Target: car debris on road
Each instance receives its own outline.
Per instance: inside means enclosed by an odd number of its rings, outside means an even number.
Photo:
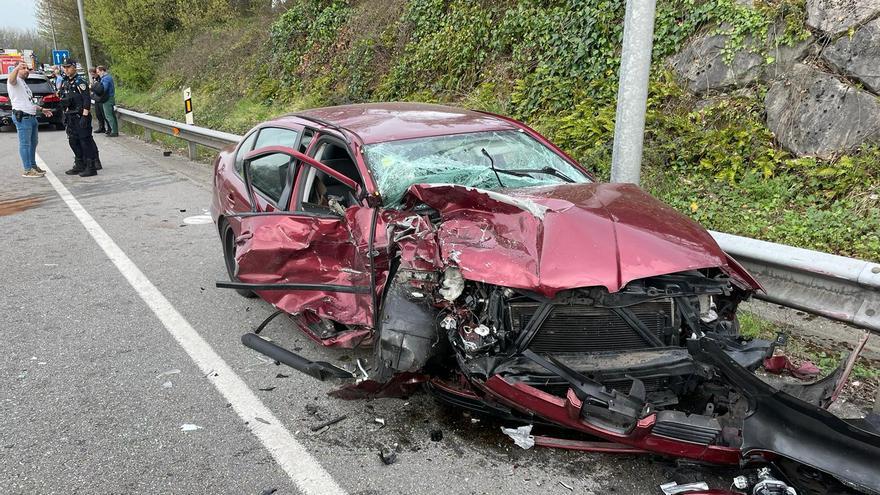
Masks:
[[[749,340],[739,336],[738,305],[763,288],[744,268],[722,251],[705,229],[633,185],[598,183],[588,171],[526,125],[498,115],[433,105],[393,103],[343,106],[311,110],[262,124],[217,157],[211,213],[219,230],[229,279],[216,285],[264,299],[278,310],[242,339],[244,345],[315,378],[341,382],[332,395],[339,398],[404,397],[422,388],[454,406],[516,422],[551,424],[601,440],[540,439],[543,445],[597,452],[651,453],[746,469],[766,469],[763,488],[777,481],[803,494],[850,489],[880,494],[880,434],[868,421],[839,419],[826,410],[840,393],[866,340],[862,340],[836,371],[816,382],[773,387],[754,374],[785,340]],[[373,345],[374,359],[351,370],[323,361],[311,361],[261,334],[278,314],[289,314],[297,329],[322,346],[344,348]],[[396,461],[396,451],[383,448],[379,455],[387,465]]]

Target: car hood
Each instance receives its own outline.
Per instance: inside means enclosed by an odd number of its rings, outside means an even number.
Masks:
[[[464,278],[497,285],[531,290],[551,297],[560,290],[590,286],[604,286],[611,292],[617,292],[630,281],[647,277],[702,268],[717,267],[730,271],[727,257],[710,235],[698,224],[655,199],[637,186],[628,184],[590,183],[491,191],[449,184],[418,184],[410,187],[407,200],[411,206],[421,202],[437,210],[442,219],[437,232],[440,259],[447,265],[459,267]]]

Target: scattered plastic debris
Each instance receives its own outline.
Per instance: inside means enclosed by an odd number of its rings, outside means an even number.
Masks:
[[[381,448],[378,454],[380,458],[385,465],[389,465],[394,464],[397,460],[397,452],[396,450],[398,445],[394,444],[392,448],[386,447]]]
[[[263,387],[258,389],[258,390],[268,392],[272,391],[277,387],[275,386],[270,386],[266,387]]]
[[[276,493],[277,492],[277,488],[267,488],[260,492],[260,495],[272,495]]]
[[[808,360],[804,361],[798,366],[794,365],[787,355],[777,355],[765,359],[763,365],[765,370],[770,373],[779,374],[786,370],[793,376],[802,380],[808,380],[817,377],[821,371],[815,364]]]
[[[166,371],[161,373],[157,375],[157,379],[162,377],[181,373],[181,370],[177,369],[171,369],[173,370]]]
[[[315,436],[319,435],[329,430],[329,426],[324,426],[316,430],[310,431],[310,435]]]
[[[501,431],[512,439],[516,445],[524,449],[529,449],[535,445],[534,437],[530,433],[532,429],[533,425],[527,425],[516,428],[509,428],[501,427]]]
[[[573,491],[573,487],[560,480],[561,481],[558,481],[559,484],[570,491]]]
[[[369,379],[369,375],[365,369],[360,358],[358,358],[356,362],[357,366],[359,370],[362,374],[363,376],[357,379],[359,380],[356,381],[360,382]]]
[[[436,442],[440,442],[443,438],[443,434],[442,430],[438,429],[437,429],[430,431],[430,437],[431,441]]]
[[[182,220],[186,224],[191,225],[212,224],[213,220],[211,216],[202,214],[204,215],[196,215],[187,217]]]
[[[667,483],[662,484],[659,486],[665,495],[671,495],[682,494],[702,490],[704,491],[709,489],[709,488],[706,482],[696,482],[678,485],[676,481],[672,481]]]
[[[347,415],[342,415],[333,419],[323,422],[311,427],[311,431],[316,432],[322,429],[327,429],[331,426],[346,419],[347,419]]]
[[[374,419],[374,422],[380,425],[382,426],[380,427],[385,427],[386,425],[386,420],[383,418],[378,418],[378,417]]]
[[[276,376],[276,378],[288,378],[291,376],[282,373],[278,373]]]
[[[184,424],[180,426],[181,431],[186,432],[195,431],[201,429],[202,429],[202,427],[194,424]]]
[[[172,388],[173,387],[173,383],[171,381],[167,381],[163,383],[162,382],[162,387],[168,389]]]
[[[259,417],[255,417],[256,420],[260,422],[265,424],[270,425],[271,423],[264,419]]]

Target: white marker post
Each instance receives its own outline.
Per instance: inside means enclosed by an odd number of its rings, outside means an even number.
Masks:
[[[185,114],[185,120],[186,124],[193,125],[194,123],[192,104],[191,95],[191,88],[188,87],[184,89],[183,94]]]
[[[189,125],[194,125],[194,120],[191,95],[191,87],[186,87],[183,92],[184,107],[185,113],[185,123]],[[197,156],[196,142],[189,141],[188,144],[188,155],[191,160],[194,160]]]

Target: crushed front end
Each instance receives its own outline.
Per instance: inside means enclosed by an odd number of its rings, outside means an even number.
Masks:
[[[437,397],[454,405],[523,421],[553,424],[598,437],[613,445],[704,462],[733,465],[792,465],[811,471],[811,479],[825,477],[822,487],[842,484],[871,494],[880,484],[880,473],[873,467],[873,460],[880,458],[880,436],[824,411],[842,374],[817,387],[789,387],[786,393],[770,387],[753,373],[781,342],[743,339],[738,336],[737,305],[751,293],[735,285],[722,269],[696,270],[633,281],[614,294],[603,287],[566,290],[549,297],[523,290],[465,280],[454,267],[434,277],[404,270],[397,273],[385,301],[394,310],[386,311],[377,355],[386,374],[424,372],[433,376],[428,387]]]

